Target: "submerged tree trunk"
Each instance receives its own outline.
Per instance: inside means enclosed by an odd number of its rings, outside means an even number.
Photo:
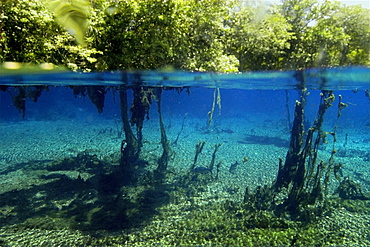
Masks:
[[[169,143],[166,133],[163,121],[161,106],[161,102],[162,90],[161,88],[158,88],[156,92],[158,110],[160,127],[161,135],[161,142],[163,150],[162,154],[158,161],[158,166],[157,171],[162,173],[163,172],[167,169],[168,163],[172,152]]]
[[[330,172],[329,168],[333,166],[333,158],[330,158],[328,162],[321,161],[318,165],[317,163],[318,149],[320,144],[326,137],[328,133],[323,132],[322,127],[324,120],[324,116],[328,108],[331,107],[335,99],[334,95],[332,91],[322,91],[321,96],[321,100],[317,116],[313,125],[308,130],[304,141],[304,130],[303,125],[304,119],[305,91],[302,92],[301,101],[296,101],[295,113],[293,125],[291,132],[291,139],[289,151],[287,153],[284,165],[280,161],[278,175],[275,183],[273,187],[275,192],[279,193],[283,187],[289,189],[288,196],[281,206],[293,214],[298,213],[299,209],[308,205],[313,205],[318,201],[322,200],[324,196],[321,185],[321,180],[324,173]]]
[[[324,116],[328,108],[331,107],[335,99],[333,92],[323,90],[321,94],[321,100],[316,118],[313,125],[308,130],[306,134],[304,131],[304,110],[306,99],[306,91],[303,90],[299,101],[297,100],[295,106],[294,118],[289,149],[286,155],[285,163],[281,157],[279,164],[279,169],[277,177],[272,186],[258,187],[253,194],[246,188],[244,200],[246,207],[257,210],[272,210],[278,214],[288,213],[296,219],[307,220],[321,214],[325,204],[325,198],[328,194],[328,185],[332,172],[339,181],[338,174],[341,164],[334,164],[334,155],[336,151],[334,147],[336,140],[335,134],[336,130],[336,125],[333,132],[323,132],[322,127],[324,120]],[[332,153],[328,161],[318,161],[319,146],[325,142],[327,135],[333,135],[333,142]],[[347,106],[340,101],[338,105],[338,112],[337,121],[341,114],[341,110]]]
[[[287,187],[293,180],[298,180],[298,175],[303,182],[304,166],[304,160],[302,160],[301,150],[303,142],[304,129],[303,127],[304,117],[304,113],[305,97],[303,93],[299,102],[297,99],[295,106],[294,118],[293,125],[291,131],[291,137],[289,149],[287,153],[284,165],[282,165],[282,160],[280,160],[279,167],[278,175],[275,184],[275,190],[280,191],[283,187]]]
[[[129,183],[135,180],[134,164],[137,162],[139,155],[139,146],[138,141],[132,131],[128,115],[127,89],[125,86],[121,86],[119,90],[120,100],[121,117],[124,131],[126,140],[122,140],[121,151],[120,170],[122,171],[123,179]]]

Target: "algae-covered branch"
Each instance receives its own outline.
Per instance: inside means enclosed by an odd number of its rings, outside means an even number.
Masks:
[[[319,105],[317,115],[312,126],[304,126],[305,108],[307,95],[306,90],[302,90],[300,98],[295,104],[294,118],[291,131],[290,144],[285,159],[279,158],[279,167],[276,179],[272,185],[259,186],[252,194],[247,187],[245,194],[244,201],[247,208],[253,210],[272,210],[277,215],[282,215],[289,213],[292,218],[304,221],[310,221],[321,215],[327,209],[327,204],[330,197],[329,190],[331,177],[335,177],[340,183],[336,191],[341,198],[359,198],[363,199],[367,198],[363,193],[361,189],[356,186],[352,186],[349,178],[344,179],[340,176],[343,163],[335,162],[334,156],[337,151],[335,147],[337,124],[332,132],[327,132],[323,130],[324,118],[326,112],[333,104],[335,97],[333,91],[322,91]],[[332,149],[329,158],[325,161],[320,153],[320,146],[327,144],[327,136],[332,136]],[[347,105],[341,101],[343,96],[339,95],[336,123],[343,113],[341,112]]]

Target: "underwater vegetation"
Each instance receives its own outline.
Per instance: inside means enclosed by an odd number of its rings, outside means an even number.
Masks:
[[[110,90],[119,96],[120,118],[118,152],[112,156],[101,158],[86,151],[64,159],[33,161],[1,171],[2,175],[11,175],[18,170],[29,174],[33,181],[32,185],[5,190],[0,195],[0,246],[140,246],[207,245],[230,246],[342,246],[356,242],[360,246],[370,243],[369,224],[355,225],[355,217],[369,218],[370,209],[369,196],[351,177],[342,175],[343,164],[336,161],[335,156],[347,154],[336,148],[337,127],[330,131],[325,131],[323,125],[327,110],[337,102],[337,122],[346,106],[333,91],[322,90],[315,120],[310,124],[305,117],[306,93],[302,71],[297,71],[296,78],[303,81],[297,88],[300,92],[291,121],[287,104],[290,141],[250,133],[240,144],[262,143],[287,148],[285,158],[275,157],[279,167],[274,181],[253,189],[246,187],[241,189],[233,184],[224,185],[220,175],[222,165],[228,166],[228,175],[235,175],[240,165],[248,161],[247,157],[240,157],[231,165],[224,164],[218,155],[223,146],[220,142],[210,144],[201,139],[195,144],[194,159],[186,165],[187,169],[179,173],[170,168],[176,153],[174,147],[182,141],[180,137],[184,124],[173,142],[168,139],[162,112],[162,94],[165,89],[181,93],[184,89],[189,93],[189,87],[144,87],[139,74],[132,74],[133,86],[126,86],[124,77],[122,86],[70,86],[74,96],[88,97],[100,114],[104,110],[106,93]],[[51,63],[65,66],[75,71],[140,70],[166,68],[171,70],[235,72],[239,71],[296,69],[319,66],[369,65],[370,44],[369,11],[358,6],[343,6],[337,2],[327,2],[286,0],[280,5],[265,9],[260,6],[239,7],[240,1],[187,1],[167,0],[113,1],[55,0],[46,5],[44,0],[0,1],[1,14],[0,33],[0,62],[11,61],[34,64]],[[12,86],[0,85],[0,91],[9,93],[15,106],[25,118],[27,98],[35,102],[50,86]],[[155,155],[143,152],[144,142],[143,129],[153,103],[157,103],[161,154]],[[205,133],[211,133],[216,113],[221,113],[221,90],[215,87]],[[332,143],[330,157],[321,156],[321,148]],[[207,164],[199,163],[200,157],[208,155]],[[234,134],[232,128],[216,131]],[[352,228],[353,232],[342,231],[343,227]],[[10,71],[0,68],[2,74]],[[129,103],[129,93],[134,99]],[[368,152],[363,159],[370,159]],[[365,96],[370,98],[368,89]],[[211,188],[218,193],[209,192]]]
[[[122,86],[108,88],[96,87],[92,89],[73,87],[73,92],[88,96],[98,109],[104,104],[104,93],[84,93],[96,90],[103,92],[114,89],[119,93],[123,135],[119,152],[113,156],[100,158],[85,151],[73,157],[50,161],[29,161],[22,169],[38,176],[37,183],[30,187],[6,191],[0,195],[0,217],[1,221],[0,244],[11,247],[15,243],[11,236],[19,235],[18,244],[53,243],[49,235],[29,238],[23,237],[26,232],[32,237],[36,230],[51,231],[82,232],[84,236],[70,234],[75,238],[58,239],[68,245],[119,245],[123,243],[135,245],[198,245],[265,246],[315,246],[342,245],[346,243],[346,233],[339,230],[343,224],[350,222],[351,213],[367,215],[370,211],[369,196],[349,177],[343,177],[341,171],[343,164],[335,162],[336,125],[331,132],[323,131],[323,125],[326,111],[335,104],[334,91],[322,91],[316,118],[311,126],[305,126],[304,116],[307,92],[302,89],[300,97],[296,102],[289,146],[285,158],[276,159],[280,166],[273,184],[261,185],[253,191],[246,187],[243,200],[223,198],[216,194],[207,194],[209,187],[222,183],[219,176],[222,161],[217,158],[218,151],[223,148],[221,143],[212,145],[202,140],[195,144],[194,159],[185,172],[174,172],[168,165],[175,154],[166,133],[161,112],[161,94],[163,89],[144,87],[129,88]],[[154,101],[158,107],[161,154],[154,157],[142,151],[144,119],[149,118],[149,108]],[[326,161],[320,157],[321,145],[328,145],[330,140],[332,145],[330,155]],[[200,165],[198,161],[206,146],[209,150],[208,165]],[[230,174],[234,173],[241,164],[248,162],[246,155],[229,167]],[[339,94],[338,99],[336,121],[341,117],[341,113],[346,107]],[[369,236],[366,226],[357,226],[364,232],[358,241],[366,241]],[[238,188],[229,185],[225,192],[232,196],[237,194]],[[132,89],[133,100],[130,108],[127,94]]]

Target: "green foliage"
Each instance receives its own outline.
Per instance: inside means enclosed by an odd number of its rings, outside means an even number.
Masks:
[[[265,9],[257,7],[247,7],[235,13],[230,23],[229,42],[230,46],[229,48],[231,53],[237,57],[240,63],[239,70],[243,71],[248,70],[259,70],[278,69],[282,68],[282,58],[285,54],[285,50],[290,47],[289,41],[293,35],[287,30],[291,27],[286,20],[278,13],[270,13]]]
[[[3,42],[2,43],[2,54],[4,60],[23,62],[34,62],[38,63],[45,62],[41,57],[45,54],[48,54],[48,50],[44,45],[45,39],[49,38],[52,34],[50,30],[54,29],[54,32],[58,32],[58,28],[54,25],[52,16],[47,12],[45,10],[39,1],[2,1],[1,4],[2,14],[1,18]]]
[[[224,44],[222,38],[222,33],[225,28],[223,22],[227,13],[227,7],[223,1],[189,1],[171,0],[167,1],[155,0],[147,1],[107,1],[100,5],[106,11],[101,11],[101,22],[96,24],[97,34],[94,43],[98,50],[103,51],[103,55],[99,58],[101,69],[153,69],[167,66],[182,69],[203,71],[207,70],[216,71],[235,70],[236,60],[224,54]]]
[[[338,10],[335,17],[339,19],[338,26],[343,28],[344,33],[349,37],[348,41],[345,46],[342,47],[342,52],[341,56],[340,65],[370,65],[370,9],[364,9],[357,5],[358,6],[354,6],[342,7],[339,12]]]
[[[173,61],[172,45],[176,38],[174,35],[179,32],[175,17],[176,11],[174,2],[170,1],[163,2],[159,0],[155,1],[107,1],[101,5],[103,15],[100,16],[101,22],[96,24],[97,34],[93,42],[96,47],[104,53],[99,59],[101,69],[151,69],[163,66],[169,64]]]
[[[174,245],[187,246],[191,245],[234,246],[316,246],[341,245],[343,242],[342,238],[336,236],[336,232],[332,230],[327,230],[323,231],[319,224],[312,224],[304,225],[284,219],[278,218],[269,212],[261,211],[252,213],[242,209],[234,205],[228,206],[226,201],[225,205],[221,205],[213,206],[209,204],[187,212],[185,217],[180,217],[173,221],[173,212],[166,213],[161,217],[169,220],[163,220],[162,224],[149,225],[143,229],[139,236],[135,237],[148,244]]]
[[[2,0],[0,4],[2,9],[0,28],[0,61],[12,61],[32,63],[48,62],[67,65],[72,70],[156,69],[169,66],[173,68],[195,71],[213,71],[232,72],[250,70],[292,69],[321,66],[370,65],[370,11],[359,6],[344,6],[337,2],[310,0],[284,0],[280,6],[266,6],[256,3],[246,5],[243,1],[231,0],[147,0],[100,0],[92,1],[78,0],[69,1],[21,0],[16,1]]]
[[[325,1],[320,4],[315,0],[306,0],[302,1],[294,0],[286,0],[281,7],[281,11],[286,20],[292,25],[290,31],[294,37],[289,41],[290,47],[287,51],[285,58],[284,68],[301,68],[317,66],[334,66],[357,65],[368,65],[370,61],[370,16],[370,11],[357,6],[351,6],[347,7],[342,5],[338,2]]]
[[[7,0],[0,2],[2,11],[1,20],[2,36],[0,61],[13,61],[36,64],[46,62],[58,64],[64,64],[73,69],[93,69],[95,61],[92,55],[98,52],[93,48],[83,48],[75,45],[74,38],[55,22],[53,15],[45,6],[42,1],[34,1],[20,0],[16,1]]]
[[[185,22],[188,26],[184,38],[185,44],[188,47],[185,59],[185,69],[204,71],[228,71],[232,72],[237,70],[238,62],[233,55],[225,53],[225,43],[227,42],[226,35],[228,31],[228,27],[225,25],[230,19],[229,9],[233,6],[233,3],[225,0],[207,0],[199,1],[193,0],[182,2],[183,6],[182,8],[186,11]]]

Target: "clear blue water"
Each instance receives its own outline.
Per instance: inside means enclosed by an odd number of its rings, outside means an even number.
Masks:
[[[102,159],[112,160],[112,166],[116,166],[124,136],[121,129],[119,94],[115,88],[121,84],[129,86],[163,87],[162,112],[168,138],[176,155],[169,163],[170,174],[175,174],[173,180],[169,179],[168,184],[174,183],[178,177],[185,176],[194,159],[195,145],[201,140],[207,141],[204,150],[200,156],[197,166],[205,167],[209,164],[215,145],[222,143],[215,162],[222,161],[219,179],[207,181],[206,185],[200,192],[189,191],[182,195],[183,188],[176,194],[176,189],[166,191],[172,199],[163,203],[169,207],[178,208],[178,219],[186,218],[188,212],[196,212],[189,204],[190,199],[198,211],[208,201],[222,204],[228,200],[241,203],[246,186],[253,188],[274,182],[278,168],[278,158],[284,158],[289,148],[290,129],[294,116],[294,106],[303,86],[308,89],[307,103],[305,109],[306,128],[314,123],[320,103],[320,90],[334,90],[336,99],[325,115],[323,130],[328,132],[337,131],[336,143],[329,135],[327,145],[320,145],[320,158],[327,161],[333,147],[337,150],[336,161],[343,163],[343,176],[349,176],[360,185],[365,193],[370,192],[370,173],[368,168],[370,157],[370,100],[365,90],[370,89],[370,67],[347,67],[343,68],[316,68],[297,71],[251,72],[233,74],[163,71],[76,73],[72,72],[7,74],[0,77],[0,84],[5,90],[0,92],[0,174],[1,178],[0,205],[0,236],[9,242],[7,226],[21,224],[31,228],[40,223],[31,223],[34,218],[41,215],[65,221],[65,227],[51,225],[43,227],[49,230],[70,228],[80,230],[108,230],[107,237],[111,229],[107,226],[117,223],[119,230],[125,229],[145,240],[145,230],[162,221],[164,226],[170,217],[158,206],[150,200],[146,206],[159,212],[151,214],[149,218],[138,222],[141,228],[123,226],[116,222],[125,219],[103,220],[99,215],[94,218],[78,215],[85,210],[99,212],[98,207],[106,207],[102,198],[108,202],[120,193],[105,195],[95,187],[88,191],[91,195],[96,188],[101,199],[89,198],[96,203],[80,205],[74,189],[66,189],[65,199],[52,194],[53,189],[39,185],[62,174],[75,179],[78,174],[60,168],[47,176],[42,167],[46,167],[63,158],[75,157],[83,151]],[[155,170],[161,151],[157,104],[153,98],[148,119],[144,121],[142,157],[148,162],[138,168],[150,172]],[[104,111],[100,115],[87,96],[74,96],[70,85],[91,86],[111,86],[105,96]],[[27,97],[25,117],[13,106],[12,96],[18,94],[13,86],[30,86],[49,85],[35,103]],[[363,231],[361,243],[370,244],[370,234],[367,228],[349,229],[340,230],[348,233],[347,244],[354,244],[356,239],[351,232]],[[216,88],[220,88],[221,98],[221,110],[216,104],[211,127],[208,122]],[[24,209],[15,202],[20,190],[31,205]],[[86,180],[97,171],[91,168],[76,168]],[[338,95],[348,107],[342,110],[342,116],[338,119]],[[190,93],[167,90],[169,87],[190,87]],[[184,233],[178,228],[168,228],[175,238]],[[151,236],[147,243],[161,244],[161,237]],[[229,167],[237,161],[240,163],[235,172],[229,173]],[[133,97],[132,91],[128,89],[128,103],[130,108]],[[367,222],[368,214],[361,212],[357,217]],[[28,233],[30,237],[23,244],[32,244],[33,233]],[[174,240],[168,240],[167,245],[179,243]],[[342,225],[334,216],[333,224]],[[337,232],[332,230],[326,234],[334,236]],[[189,226],[192,233],[201,231]],[[123,206],[122,212],[139,209],[128,209]],[[134,246],[137,240],[126,240]],[[17,236],[26,230],[11,233]],[[115,214],[109,208],[105,208],[109,214]],[[171,142],[180,137],[176,145]],[[127,236],[127,232],[120,232],[121,236]],[[81,217],[77,225],[75,217]],[[118,236],[115,228],[112,235]],[[242,163],[246,157],[248,162]]]
[[[343,94],[343,102],[348,103],[349,107],[343,117],[351,119],[365,125],[369,123],[369,100],[366,96],[364,90],[370,89],[370,68],[364,67],[345,67],[343,68],[316,68],[297,71],[249,72],[234,74],[229,74],[190,72],[168,72],[152,71],[130,72],[119,71],[113,72],[79,73],[72,72],[10,75],[0,76],[0,85],[50,85],[49,90],[43,92],[37,103],[27,99],[27,112],[26,117],[37,118],[44,116],[48,111],[54,107],[60,108],[60,104],[68,101],[68,107],[85,110],[98,115],[94,106],[89,102],[88,97],[74,97],[68,86],[73,85],[87,86],[92,85],[117,86],[123,84],[127,86],[133,86],[138,85],[154,87],[191,87],[189,96],[184,90],[181,94],[172,91],[164,91],[163,102],[163,110],[165,114],[174,115],[188,113],[194,117],[207,118],[207,113],[211,108],[213,96],[213,88],[220,88],[222,97],[222,118],[243,116],[246,112],[265,113],[274,116],[287,115],[286,103],[292,112],[299,91],[303,86],[313,93],[309,98],[313,103],[306,106],[314,118],[316,111],[315,107],[319,101],[319,90],[335,90],[336,95]],[[8,92],[0,92],[0,102],[1,108],[0,119],[21,120],[18,111],[12,106],[11,95],[16,95],[15,91],[9,87]],[[105,101],[105,106],[103,112],[100,116],[108,118],[120,114],[118,94],[112,94],[112,90],[108,90]],[[152,110],[155,116],[157,111]],[[157,104],[152,104],[154,109]],[[67,112],[71,110],[65,107]]]
[[[53,85],[57,86],[80,85],[100,85],[113,86],[120,85],[133,86],[139,84],[145,86],[162,87],[160,86],[179,87],[184,86],[233,89],[262,89],[266,90],[285,89],[298,89],[303,87],[314,90],[339,90],[368,89],[370,78],[370,68],[366,67],[338,67],[329,68],[323,67],[293,71],[246,72],[233,74],[193,72],[171,71],[145,71],[129,72],[123,71],[78,73],[65,71],[52,73],[49,72],[33,74],[10,72],[2,70],[3,76],[0,76],[0,85]]]

